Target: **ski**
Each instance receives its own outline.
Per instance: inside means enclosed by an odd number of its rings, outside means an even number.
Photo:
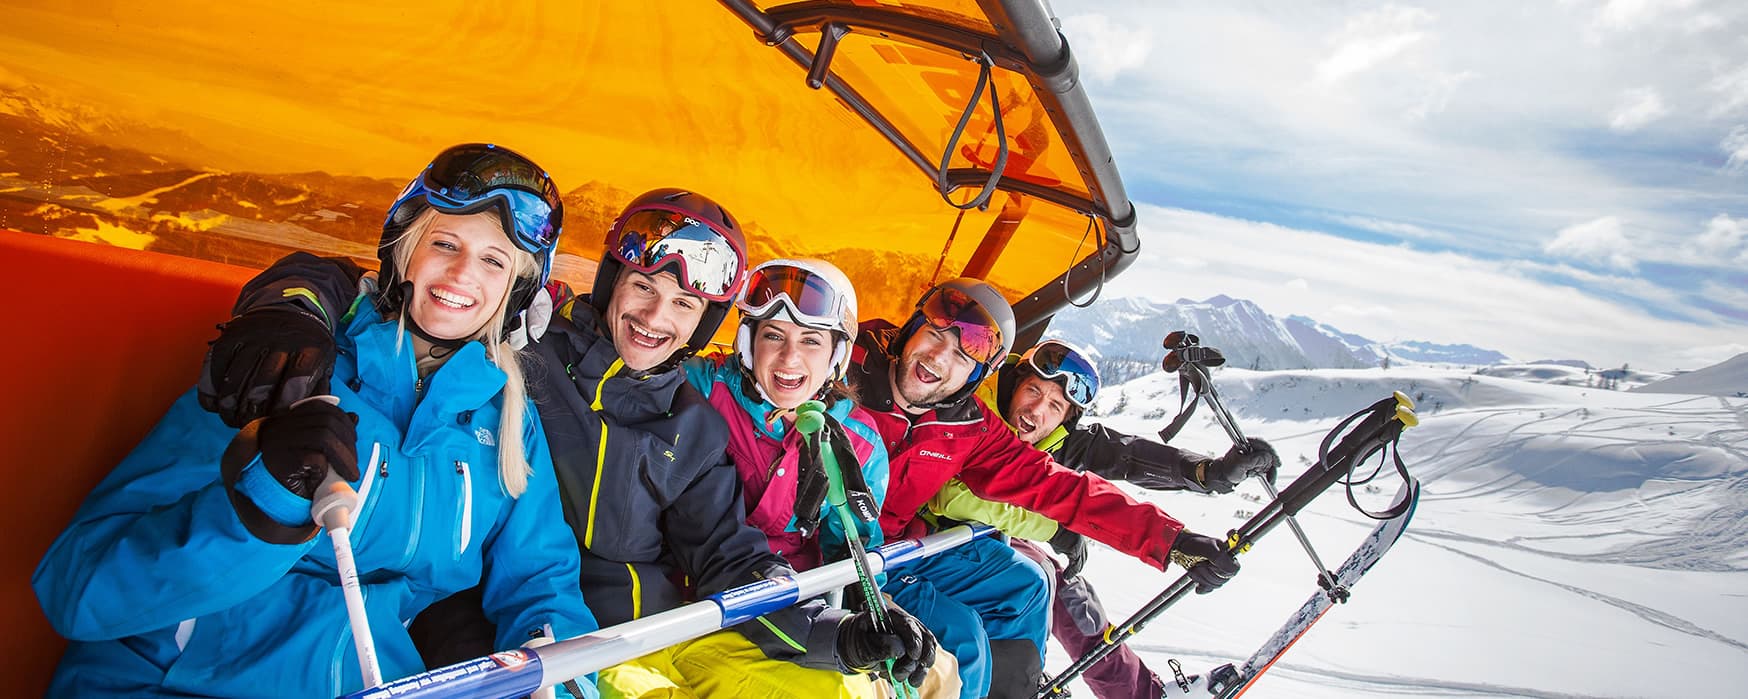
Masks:
[[[1265,673],[1337,603],[1345,601],[1349,591],[1390,549],[1406,530],[1418,502],[1419,486],[1418,481],[1408,480],[1399,487],[1392,509],[1402,509],[1399,515],[1379,522],[1348,558],[1336,569],[1334,587],[1314,594],[1268,639],[1241,665],[1223,664],[1201,676],[1184,677],[1179,672],[1163,696],[1226,699],[1234,699],[1242,695]]]
[[[1417,423],[1408,397],[1398,392],[1347,417],[1327,434],[1320,445],[1318,460],[1240,527],[1228,533],[1226,548],[1238,554],[1246,553],[1256,541],[1286,519],[1294,515],[1336,482],[1345,484],[1350,504],[1359,509],[1350,490],[1375,478],[1377,473],[1355,481],[1356,466],[1375,454],[1388,453],[1404,483],[1414,482],[1394,448],[1403,430]],[[1069,683],[1130,638],[1140,633],[1146,625],[1190,592],[1195,585],[1186,571],[1122,623],[1107,628],[1103,640],[1038,689],[1033,699],[1046,699],[1065,695]],[[1412,492],[1413,500],[1401,500],[1374,519],[1400,518],[1418,495],[1417,486]],[[1325,571],[1319,571],[1323,579],[1330,579]]]

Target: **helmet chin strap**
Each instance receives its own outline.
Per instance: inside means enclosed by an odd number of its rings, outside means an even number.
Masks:
[[[409,281],[402,281],[397,287],[401,301],[400,311],[406,327],[416,336],[429,343],[435,348],[443,350],[447,353],[453,352],[472,340],[468,338],[454,339],[446,339],[434,337],[421,327],[410,313],[409,309],[414,285]]]

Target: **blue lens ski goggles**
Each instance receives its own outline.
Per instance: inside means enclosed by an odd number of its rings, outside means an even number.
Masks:
[[[1048,380],[1061,379],[1067,398],[1082,409],[1089,407],[1101,384],[1096,367],[1079,351],[1066,343],[1056,340],[1046,340],[1028,350],[1021,359],[1041,377]]]
[[[420,197],[433,208],[447,214],[464,215],[495,208],[506,232],[521,249],[534,255],[545,267],[549,265],[562,227],[563,206],[557,187],[546,173],[528,159],[508,149],[489,144],[466,144],[447,149],[428,165],[426,169],[408,185],[389,212],[391,221],[402,204]]]

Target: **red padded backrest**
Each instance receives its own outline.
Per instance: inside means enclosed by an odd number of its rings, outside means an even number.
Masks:
[[[146,433],[179,394],[192,386],[216,324],[226,319],[239,287],[256,272],[242,267],[31,234],[0,230],[0,258],[7,268],[0,276],[0,298],[6,299],[5,343],[0,343],[0,435],[5,484],[0,493],[0,630],[0,675],[10,679],[6,694],[41,696],[65,643],[48,625],[29,583],[36,564],[88,493]]]

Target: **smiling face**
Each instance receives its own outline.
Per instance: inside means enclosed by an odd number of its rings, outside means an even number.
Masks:
[[[834,347],[834,338],[831,332],[802,326],[785,320],[763,320],[756,325],[751,345],[751,365],[754,378],[766,397],[779,408],[793,409],[817,395],[832,375],[831,359]]]
[[[900,407],[909,412],[922,412],[921,406],[941,402],[963,387],[977,366],[977,362],[961,350],[957,333],[951,329],[941,329],[925,323],[913,333],[903,349],[900,359],[892,374],[893,397]]]
[[[405,306],[410,319],[427,334],[445,341],[475,337],[490,322],[498,320],[511,285],[514,264],[513,245],[490,214],[455,215],[431,212],[431,223],[417,242],[405,267],[404,279],[414,285]]]
[[[642,372],[657,367],[682,348],[697,327],[707,308],[705,300],[682,287],[672,272],[664,271],[649,275],[625,267],[620,273],[603,320],[607,326],[615,347],[628,368]]]
[[[1030,444],[1035,444],[1047,436],[1065,421],[1071,406],[1062,387],[1053,381],[1043,379],[1034,374],[1026,373],[1021,378],[1013,390],[1007,413],[1020,438]]]

